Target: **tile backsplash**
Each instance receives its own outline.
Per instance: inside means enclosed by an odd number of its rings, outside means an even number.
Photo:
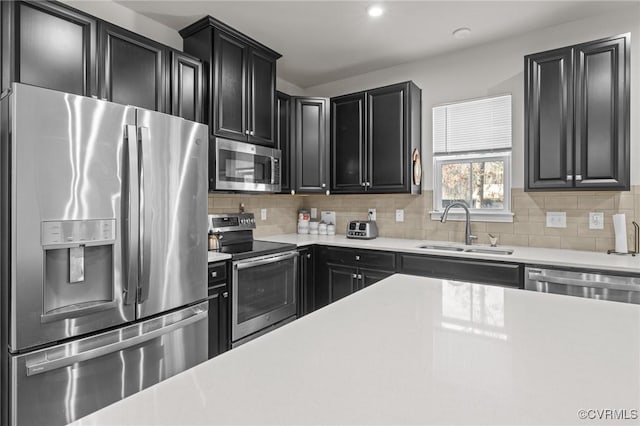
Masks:
[[[612,215],[618,213],[626,213],[629,248],[633,249],[633,228],[631,221],[640,219],[640,186],[634,186],[630,192],[591,191],[587,192],[525,192],[521,189],[512,189],[512,210],[515,215],[513,223],[472,222],[472,233],[478,236],[479,244],[489,244],[488,234],[498,235],[500,245],[509,245],[572,249],[592,251],[605,251],[614,247],[614,237]],[[432,191],[424,191],[422,195],[316,195],[312,196],[209,194],[209,213],[237,211],[240,203],[244,203],[246,211],[255,213],[257,222],[256,237],[296,232],[297,211],[301,208],[317,208],[318,218],[322,210],[336,211],[338,234],[344,234],[348,221],[367,218],[367,209],[376,208],[379,236],[463,242],[464,238],[464,222],[448,221],[444,224],[430,218],[428,212],[432,210]],[[546,215],[547,211],[566,212],[567,228],[546,228]],[[589,212],[604,212],[604,229],[598,230],[589,229]],[[404,222],[395,222],[396,209],[404,209]],[[263,207],[267,209],[267,221],[260,221],[260,211]]]

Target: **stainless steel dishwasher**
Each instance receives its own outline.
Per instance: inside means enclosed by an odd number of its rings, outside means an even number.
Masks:
[[[525,268],[525,289],[534,291],[613,301],[629,303],[640,304],[640,276],[628,276],[592,271],[577,271],[573,270],[544,268],[530,266]]]

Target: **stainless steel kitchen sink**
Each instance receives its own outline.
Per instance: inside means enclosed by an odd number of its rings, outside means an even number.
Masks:
[[[514,249],[507,249],[488,247],[464,247],[448,245],[428,244],[418,246],[418,248],[428,250],[448,251],[459,252],[477,253],[484,254],[507,255],[513,254]]]
[[[509,249],[489,248],[471,248],[463,250],[466,252],[478,253],[487,254],[507,255],[511,255],[513,253],[513,249]]]
[[[453,251],[460,252],[465,251],[465,249],[461,247],[442,245],[432,245],[428,244],[426,245],[422,245],[417,248],[432,250],[438,250]]]

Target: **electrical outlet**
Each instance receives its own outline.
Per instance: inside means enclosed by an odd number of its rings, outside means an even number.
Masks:
[[[371,220],[376,220],[376,209],[374,208],[369,208],[368,211],[368,219]]]
[[[404,222],[404,210],[402,209],[396,209],[396,222]]]
[[[317,208],[311,208],[310,211],[310,217],[314,219],[318,218],[317,217]]]
[[[546,212],[546,227],[555,228],[566,228],[566,212]]]
[[[589,229],[604,229],[604,213],[602,212],[590,212],[589,215]]]
[[[262,208],[261,211],[261,220],[263,221],[267,220],[267,210],[266,208]]]

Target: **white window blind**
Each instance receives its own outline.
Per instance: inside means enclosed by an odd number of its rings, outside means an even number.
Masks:
[[[447,154],[461,152],[473,152],[506,149],[511,149],[512,145],[511,110],[511,95],[502,96],[462,102],[437,107],[433,107],[433,154]]]

